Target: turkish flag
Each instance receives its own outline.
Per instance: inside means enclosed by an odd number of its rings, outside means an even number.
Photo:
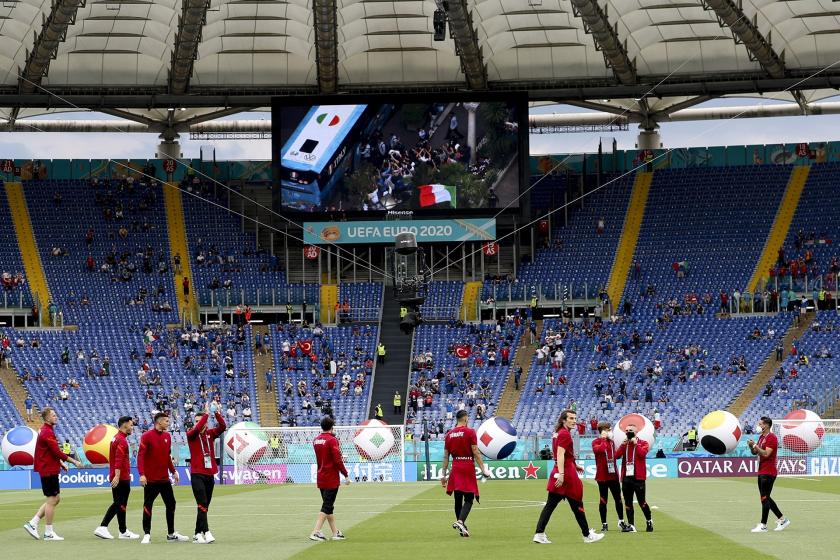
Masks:
[[[465,359],[470,356],[471,352],[470,347],[463,345],[458,345],[455,349],[455,354],[457,358],[461,359]]]
[[[303,354],[308,355],[312,352],[312,344],[311,340],[301,340],[297,344]]]

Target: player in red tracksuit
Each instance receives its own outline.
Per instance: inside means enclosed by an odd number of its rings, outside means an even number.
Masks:
[[[490,473],[484,463],[477,446],[477,436],[475,430],[467,426],[468,414],[464,409],[456,414],[456,427],[448,431],[445,436],[444,458],[441,469],[442,474],[441,483],[446,489],[448,495],[454,494],[456,520],[451,527],[459,531],[461,537],[469,537],[469,532],[465,522],[471,510],[473,501],[479,501],[479,494],[475,470],[475,462],[479,464],[481,471],[485,477],[489,477]],[[450,454],[452,458],[452,469],[447,476]]]
[[[599,504],[599,510],[603,531],[608,531],[607,514],[607,505],[609,493],[612,494],[614,504],[619,521],[618,526],[622,531],[624,527],[624,511],[616,461],[616,449],[612,437],[612,425],[607,422],[602,422],[597,425],[599,436],[592,441],[592,448],[596,463],[596,472],[595,479],[598,485],[600,497]]]
[[[540,515],[533,540],[536,544],[552,544],[545,532],[548,523],[558,504],[565,499],[568,503],[582,532],[584,543],[591,543],[599,541],[604,537],[603,533],[597,533],[589,527],[583,504],[583,486],[578,473],[582,473],[584,469],[575,462],[572,434],[576,427],[576,412],[567,409],[562,411],[554,429],[555,433],[552,439],[552,449],[555,461],[555,465],[552,470],[547,484],[548,495],[546,503]]]
[[[64,539],[56,534],[53,529],[53,520],[55,509],[60,501],[59,471],[68,469],[61,461],[71,462],[77,467],[82,466],[79,461],[63,453],[60,448],[54,430],[54,425],[59,421],[55,410],[50,407],[44,407],[41,415],[44,423],[37,437],[34,458],[34,470],[40,474],[42,491],[46,499],[32,519],[24,524],[24,528],[30,536],[40,541],[38,526],[41,519],[45,519],[46,526],[43,539],[47,541],[63,541]]]
[[[759,456],[758,477],[758,484],[762,509],[761,522],[750,532],[759,533],[767,532],[767,521],[771,510],[777,518],[776,531],[782,531],[790,525],[790,520],[784,516],[772,498],[771,494],[775,480],[778,474],[776,459],[777,455],[778,439],[771,429],[773,420],[768,417],[762,417],[757,426],[760,436],[757,443],[751,439],[747,441],[751,454]]]
[[[649,443],[637,437],[635,425],[629,424],[625,433],[626,439],[616,451],[616,457],[623,457],[621,472],[622,486],[627,517],[627,523],[621,531],[626,532],[636,532],[634,524],[634,513],[633,500],[635,496],[646,519],[646,532],[653,532],[653,525],[650,508],[646,500],[646,456],[649,450]]]
[[[107,527],[116,515],[118,519],[119,539],[138,539],[138,535],[128,530],[126,522],[126,511],[130,490],[131,473],[130,468],[129,447],[126,436],[133,434],[134,423],[131,416],[122,416],[118,422],[118,431],[110,443],[109,460],[109,480],[111,485],[113,501],[105,514],[99,527],[94,531],[94,535],[102,539],[109,540],[114,539]]]
[[[197,504],[197,511],[195,535],[192,541],[196,544],[210,544],[216,541],[210,530],[207,518],[215,482],[214,476],[219,472],[214,451],[214,442],[226,429],[225,421],[217,408],[215,413],[216,427],[207,429],[207,424],[209,417],[209,402],[205,402],[204,411],[196,416],[197,420],[194,427],[187,431],[187,438],[190,454],[191,487]]]
[[[143,523],[144,534],[141,544],[149,544],[151,527],[152,507],[158,495],[162,496],[166,509],[167,535],[166,542],[188,542],[189,538],[176,532],[174,526],[174,518],[176,503],[172,486],[169,477],[170,472],[174,476],[175,484],[180,482],[178,473],[174,466],[171,456],[171,437],[167,430],[170,422],[169,416],[163,412],[155,414],[153,428],[144,433],[141,438],[137,458],[137,466],[140,477],[140,483],[144,488]]]
[[[333,430],[335,422],[331,416],[324,416],[320,424],[322,432],[313,442],[317,467],[317,483],[322,499],[322,506],[314,528],[309,538],[314,541],[327,541],[326,537],[322,532],[323,522],[328,522],[333,534],[333,540],[342,540],[346,538],[337,527],[334,517],[334,505],[340,485],[340,474],[344,476],[346,484],[350,484],[349,474],[343,462],[339,441],[333,434]]]

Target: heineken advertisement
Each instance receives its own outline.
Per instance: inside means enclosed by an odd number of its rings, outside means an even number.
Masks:
[[[414,233],[419,243],[477,241],[482,242],[496,240],[496,220],[492,218],[475,219],[385,221],[310,222],[304,222],[304,242],[311,245],[336,244],[350,244],[393,243],[396,235],[406,231]]]
[[[553,465],[553,461],[536,460],[538,461],[484,461],[491,473],[491,479],[508,480],[546,479]],[[417,481],[440,480],[441,476],[440,463],[431,463],[431,472],[427,472],[425,463],[417,462]],[[476,475],[480,474],[480,469],[476,466]]]

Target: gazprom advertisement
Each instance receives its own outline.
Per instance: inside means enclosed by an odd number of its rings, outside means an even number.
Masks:
[[[386,221],[311,222],[304,222],[304,243],[313,245],[326,244],[350,244],[393,243],[395,235],[405,232],[414,233],[418,243],[475,241],[493,241],[496,237],[496,220],[492,218],[475,219]]]

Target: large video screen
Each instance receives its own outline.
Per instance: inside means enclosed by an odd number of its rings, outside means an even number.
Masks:
[[[274,172],[281,208],[286,211],[366,213],[386,210],[435,211],[448,210],[467,211],[517,207],[527,156],[527,99],[523,94],[488,95],[476,94],[472,96],[393,96],[298,98],[276,98],[272,106]]]

